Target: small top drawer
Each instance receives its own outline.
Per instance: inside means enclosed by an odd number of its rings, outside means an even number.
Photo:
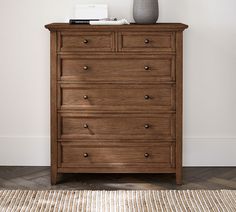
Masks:
[[[121,32],[119,38],[120,36],[120,41],[119,50],[122,51],[175,51],[175,34],[172,32],[157,32],[159,33],[151,32],[146,33],[144,32]]]
[[[113,51],[114,49],[114,34],[111,32],[75,32],[71,33],[64,32],[60,33],[59,47],[59,51]]]

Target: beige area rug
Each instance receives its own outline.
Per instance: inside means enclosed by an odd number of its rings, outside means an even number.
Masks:
[[[135,212],[178,211],[176,212],[183,211],[228,211],[236,212],[236,190],[233,191],[225,190],[210,191],[206,190],[197,190],[193,191],[189,190],[183,191],[154,191],[150,190],[144,191],[34,191],[12,190],[2,190],[0,193],[0,211],[10,211],[14,212],[21,211],[43,212],[52,211],[60,211],[64,212],[71,211],[84,211],[115,212]]]

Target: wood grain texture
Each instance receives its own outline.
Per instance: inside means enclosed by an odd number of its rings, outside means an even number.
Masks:
[[[147,32],[143,33],[137,32],[136,33],[132,32],[121,32],[119,38],[120,36],[119,49],[121,51],[134,51],[138,52],[149,51],[155,52],[156,51],[162,52],[160,51],[175,51],[175,34],[170,32],[169,33],[163,32],[157,32],[153,33]]]
[[[174,144],[153,144],[150,147],[144,146],[131,147],[126,145],[125,148],[120,146],[116,147],[117,146],[96,146],[92,147],[76,145],[72,145],[67,143],[62,143],[62,154],[61,159],[62,167],[99,167],[104,167],[108,166],[121,167],[125,166],[128,167],[139,167],[140,169],[144,166],[155,167],[164,167],[169,168],[174,166]]]
[[[106,81],[115,82],[133,82],[131,83],[144,82],[151,83],[175,81],[175,56],[169,55],[155,56],[155,58],[148,56],[137,57],[137,55],[127,56],[113,55],[109,57],[105,56],[98,58],[98,56],[93,56],[83,55],[79,56],[75,55],[61,55],[60,58],[58,80],[68,81],[89,82],[102,82]]]
[[[132,24],[128,25],[112,26],[103,26],[89,25],[83,24],[73,25],[65,23],[54,23],[44,26],[51,31],[61,31],[80,32],[89,31],[93,32],[102,31],[113,31],[117,32],[124,31],[124,32],[129,31],[140,32],[138,31],[145,32],[159,32],[163,31],[165,32],[182,31],[189,27],[188,26],[184,24],[180,23],[162,23],[146,25]]]
[[[99,85],[87,83],[88,84],[81,84],[61,83],[58,91],[60,98],[58,104],[58,108],[64,110],[68,109],[89,110],[112,111],[122,110],[129,111],[137,111],[137,110],[146,112],[147,108],[152,111],[175,111],[175,97],[176,93],[175,88],[175,84],[171,84],[147,85],[143,84],[141,85],[119,84],[105,84]]]
[[[176,183],[181,185],[182,181],[182,134],[183,122],[182,124],[183,118],[183,34],[182,32],[178,32],[177,34],[176,32],[176,48],[178,53],[176,55]]]
[[[52,185],[58,181],[58,174],[63,173],[91,172],[96,173],[102,172],[147,173],[176,173],[176,183],[181,184],[182,154],[182,33],[187,26],[183,24],[164,24],[117,26],[100,26],[57,24],[51,24],[46,26],[51,32],[51,106],[52,120],[51,124],[52,130]]]
[[[100,140],[109,139],[119,139],[128,140],[147,139],[171,140],[175,139],[175,114],[160,114],[152,115],[152,117],[147,117],[144,113],[143,115],[137,114],[135,116],[127,115],[123,115],[115,116],[102,114],[100,115],[86,116],[88,115],[83,116],[78,113],[64,113],[59,113],[58,119],[58,123],[60,126],[58,133],[58,139],[90,139],[102,139]]]
[[[57,180],[57,172],[58,174],[57,167],[57,159],[58,161],[57,154],[57,106],[57,72],[56,74],[57,66],[57,56],[56,52],[57,46],[57,35],[55,32],[51,32],[51,38],[50,42],[51,50],[51,85],[50,83],[51,91],[51,182],[52,184],[56,184]]]
[[[115,46],[114,39],[114,33],[110,32],[99,33],[97,32],[90,32],[70,33],[63,32],[61,33],[60,34],[60,40],[59,47],[58,47],[60,51],[114,51]]]

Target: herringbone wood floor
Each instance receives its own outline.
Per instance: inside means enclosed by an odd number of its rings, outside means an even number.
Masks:
[[[35,190],[54,189],[73,189],[80,190],[84,189],[91,190],[118,190],[123,189],[127,190],[148,189],[236,189],[236,168],[184,168],[184,184],[180,186],[175,185],[175,180],[174,175],[168,174],[68,174],[63,176],[63,182],[55,186],[50,186],[50,171],[49,167],[0,167],[0,189],[31,189]]]

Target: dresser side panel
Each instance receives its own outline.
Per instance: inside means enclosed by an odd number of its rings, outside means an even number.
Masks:
[[[183,48],[183,33],[181,32],[177,32],[176,35],[176,183],[178,184],[182,184],[182,118],[183,108],[182,110],[183,104],[182,106],[183,98]]]
[[[50,75],[51,100],[51,150],[51,182],[52,184],[56,184],[57,180],[57,159],[58,155],[57,148],[57,33],[55,32],[51,32],[50,45],[50,56],[51,62],[50,71],[51,71]]]

